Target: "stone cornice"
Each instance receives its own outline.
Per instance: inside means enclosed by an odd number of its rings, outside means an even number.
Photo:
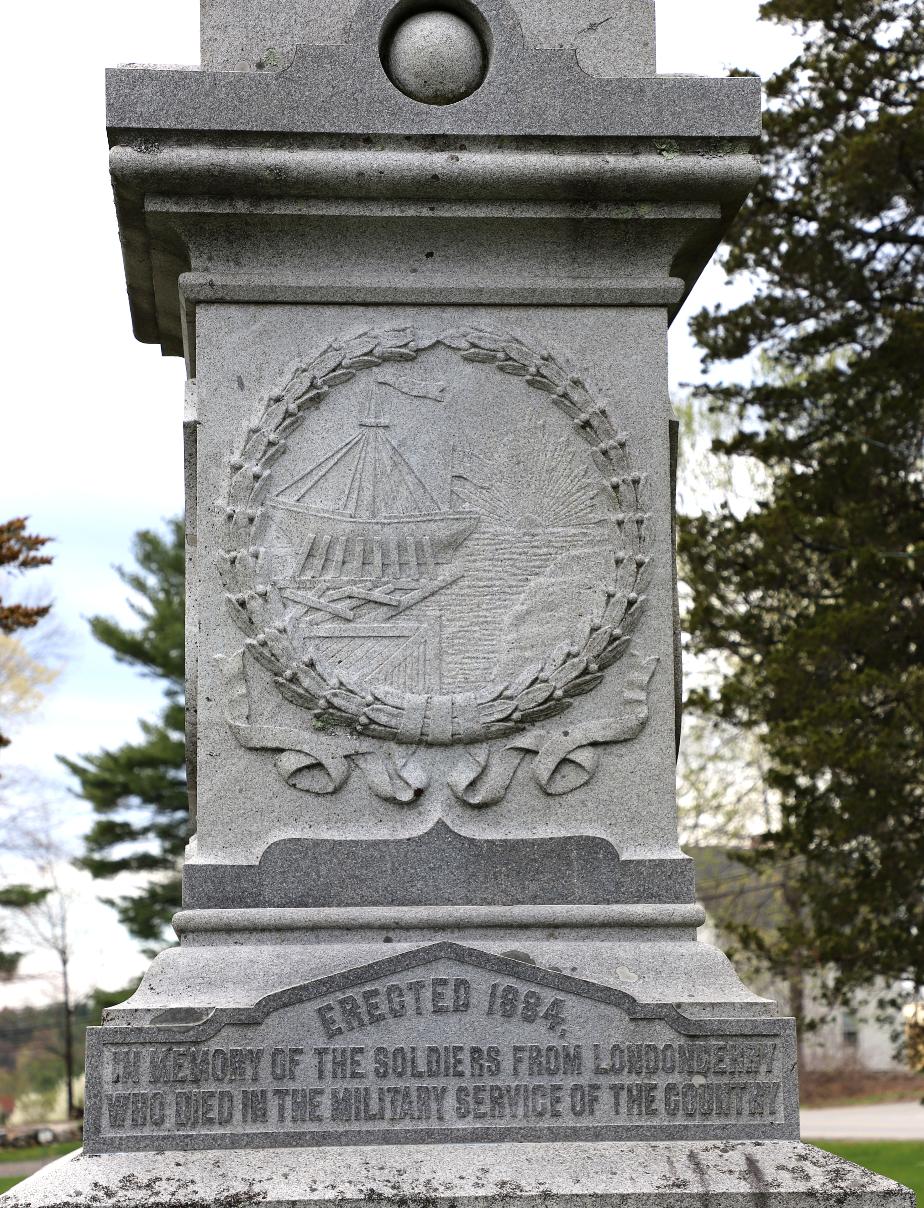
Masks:
[[[175,355],[183,352],[183,323],[190,337],[195,305],[206,300],[471,302],[520,303],[528,299],[544,305],[661,305],[674,315],[756,178],[757,164],[746,140],[479,139],[460,144],[447,138],[377,139],[370,144],[353,138],[177,135],[152,139],[123,131],[111,152],[111,166],[136,336]],[[361,259],[351,279],[316,262],[300,267],[290,256],[273,271],[249,272],[240,260],[250,235],[310,226],[323,218],[360,224],[365,240],[379,230],[375,254]],[[503,229],[505,236],[489,259],[445,277],[438,262],[428,262],[425,275],[410,267],[407,232],[441,229],[448,240],[465,238],[464,231]],[[595,255],[572,272],[535,275],[553,247],[576,241],[595,246]],[[504,267],[502,253],[511,241],[532,241],[536,271],[524,274],[520,262]],[[235,265],[213,259],[221,229],[236,243]],[[197,253],[206,238],[211,250],[207,257]]]

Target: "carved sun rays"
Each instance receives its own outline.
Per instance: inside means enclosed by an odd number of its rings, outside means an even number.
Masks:
[[[562,439],[550,438],[544,423],[511,434],[499,447],[490,452],[476,450],[469,444],[462,455],[453,479],[453,490],[459,501],[485,518],[513,528],[564,528],[597,523],[603,518],[599,504],[599,485],[591,476],[580,454]]]

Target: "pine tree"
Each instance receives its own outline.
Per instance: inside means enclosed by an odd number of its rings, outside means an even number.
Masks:
[[[96,819],[87,836],[80,864],[96,878],[110,878],[127,871],[151,875],[142,892],[112,901],[122,922],[137,939],[157,943],[164,939],[164,930],[180,901],[180,863],[189,832],[185,764],[184,675],[184,534],[181,520],[170,521],[166,536],[148,530],[137,533],[132,547],[138,569],[118,571],[123,581],[136,595],[132,607],[140,622],[136,628],[126,628],[109,618],[93,617],[90,623],[94,636],[112,650],[117,659],[164,683],[166,703],[157,721],[141,721],[142,740],[72,760],[60,759],[79,780],[81,795],[92,804]]]
[[[702,387],[698,396],[726,418],[727,434],[717,447],[726,457],[750,457],[762,469],[767,488],[757,505],[741,516],[728,507],[681,522],[680,553],[693,600],[687,623],[695,650],[716,654],[726,673],[718,689],[698,692],[693,704],[761,736],[782,818],[763,838],[751,861],[785,869],[792,906],[788,924],[769,933],[745,935],[777,970],[812,969],[830,974],[835,997],[880,978],[924,983],[924,734],[924,295],[922,199],[924,192],[924,0],[765,0],[763,18],[794,25],[805,38],[801,55],[768,83],[764,177],[731,234],[724,267],[754,284],[754,298],[741,305],[700,312],[691,324],[708,368],[750,356],[756,381],[727,380]]]

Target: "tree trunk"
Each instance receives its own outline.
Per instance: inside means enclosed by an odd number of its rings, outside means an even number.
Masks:
[[[63,1020],[64,1059],[67,1111],[67,1120],[75,1119],[74,1088],[74,1055],[73,1032],[73,1010],[71,1005],[67,958],[62,956]]]
[[[789,1014],[794,1018],[796,1026],[796,1041],[798,1066],[800,1073],[804,1070],[804,1059],[805,1055],[804,1042],[806,1020],[806,995],[804,957],[801,945],[792,945],[787,973],[787,993]],[[786,920],[794,933],[799,934],[799,923],[801,916],[801,897],[796,879],[791,877],[788,868],[784,867],[782,878],[782,895]]]

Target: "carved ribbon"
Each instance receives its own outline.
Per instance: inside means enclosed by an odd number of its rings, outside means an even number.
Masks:
[[[487,744],[467,748],[450,772],[446,784],[458,799],[475,808],[496,804],[503,799],[527,753],[536,755],[531,773],[543,792],[554,796],[567,794],[589,782],[600,764],[597,746],[628,741],[639,735],[649,719],[647,691],[659,660],[654,657],[643,659],[633,652],[638,664],[628,677],[621,696],[628,708],[616,716],[587,722],[557,734],[537,729],[515,738],[493,753]],[[429,785],[429,773],[417,762],[415,749],[402,758],[364,745],[344,751],[342,734],[335,740],[304,730],[251,724],[242,650],[230,658],[218,657],[228,685],[227,723],[238,742],[247,749],[279,751],[274,764],[279,774],[290,787],[324,795],[334,794],[345,784],[354,765],[361,769],[371,792],[382,800],[402,804],[414,803]]]
[[[428,775],[415,761],[413,750],[401,761],[364,745],[354,750],[344,750],[342,737],[335,741],[315,732],[289,728],[250,724],[248,695],[244,671],[243,652],[238,652],[230,658],[218,657],[228,686],[227,722],[232,733],[240,745],[248,749],[279,751],[274,763],[278,773],[290,787],[324,795],[334,794],[345,784],[354,765],[361,769],[371,792],[382,800],[409,805],[417,800],[428,785]]]
[[[593,777],[599,764],[599,755],[592,747],[628,741],[638,736],[648,721],[647,689],[658,663],[655,657],[642,659],[635,655],[639,665],[629,675],[622,694],[624,702],[631,707],[619,715],[581,724],[559,734],[538,730],[515,738],[493,754],[487,745],[470,748],[453,768],[448,778],[448,786],[457,798],[474,807],[489,806],[503,800],[524,757],[530,752],[536,755],[532,768],[533,778],[548,795],[563,795],[583,786]]]

